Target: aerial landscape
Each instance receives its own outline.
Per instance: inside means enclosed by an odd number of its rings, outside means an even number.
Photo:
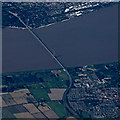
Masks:
[[[2,2],[2,84],[0,87],[0,98],[3,104],[0,104],[0,108],[2,108],[2,118],[32,118],[49,119],[53,118],[58,119],[92,119],[96,118],[115,119],[119,119],[119,103],[119,72],[118,49],[118,2]]]

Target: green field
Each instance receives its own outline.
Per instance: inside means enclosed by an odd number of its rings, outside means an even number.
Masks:
[[[49,89],[41,88],[41,85],[37,84],[39,85],[33,86],[35,87],[30,87],[29,89],[31,93],[35,98],[37,100],[43,100],[50,101],[50,99],[48,95]]]
[[[65,108],[63,107],[65,106],[58,101],[59,102],[54,101],[56,102],[52,101],[54,102],[48,102],[47,104],[52,108],[54,112],[56,112],[57,115],[61,118],[63,118],[67,116],[67,112]]]
[[[3,88],[3,92],[13,91],[19,89],[25,88],[31,86],[33,86],[34,84],[38,84],[40,85],[41,83],[41,87],[46,88],[67,88],[68,77],[66,73],[62,70],[60,71],[62,72],[57,75],[56,74],[51,72],[51,70],[40,70],[38,71],[30,71],[20,72],[4,73],[2,76],[2,85],[6,86],[10,86],[5,88]],[[59,70],[57,69],[55,70],[53,71],[55,71]]]

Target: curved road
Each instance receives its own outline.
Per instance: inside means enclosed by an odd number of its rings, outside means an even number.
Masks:
[[[64,66],[59,60],[52,52],[42,40],[28,27],[21,19],[17,14],[10,11],[9,12],[9,13],[18,18],[20,21],[27,29],[37,40],[47,51],[54,59],[62,68],[64,72],[65,71],[69,78],[69,85],[65,92],[64,93],[63,98],[63,102],[65,106],[69,111],[70,112],[75,116],[78,116],[74,111],[68,104],[67,94],[68,94],[70,89],[72,86],[72,80],[71,76],[68,71]]]

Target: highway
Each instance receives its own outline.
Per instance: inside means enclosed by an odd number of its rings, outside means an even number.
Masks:
[[[70,89],[72,86],[72,78],[65,66],[59,61],[59,60],[48,47],[34,32],[27,26],[17,14],[10,11],[8,12],[19,19],[19,20],[26,28],[37,40],[46,50],[54,59],[62,68],[64,72],[65,71],[69,78],[69,85],[64,93],[63,98],[63,102],[65,106],[74,116],[78,116],[74,111],[68,104],[67,95],[68,94]]]

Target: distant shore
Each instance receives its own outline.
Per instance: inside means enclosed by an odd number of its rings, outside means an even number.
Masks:
[[[39,28],[34,28],[30,27],[30,29],[39,29],[47,27],[61,22],[65,22],[69,20],[71,20],[69,19],[71,18],[67,19],[57,22],[52,23],[38,27]],[[8,26],[9,28],[18,29],[27,29],[24,27],[20,27],[12,26]]]

